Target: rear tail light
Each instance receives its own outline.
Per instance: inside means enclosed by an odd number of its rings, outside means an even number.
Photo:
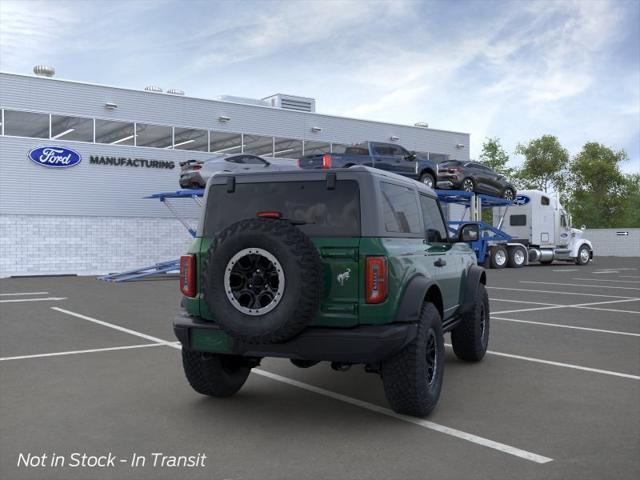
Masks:
[[[189,167],[193,170],[200,170],[202,167],[202,165],[200,164],[196,164]]]
[[[257,217],[266,218],[280,219],[283,215],[279,212],[275,211],[262,211],[264,212],[259,212],[257,213]]]
[[[301,159],[297,159],[297,167],[300,168],[301,168]]]
[[[461,168],[455,167],[453,168],[449,168],[448,171],[450,173],[456,173],[461,171]]]
[[[322,158],[322,167],[323,169],[327,169],[331,168],[332,159],[330,154],[324,154]]]
[[[388,290],[388,280],[387,261],[386,257],[366,257],[366,270],[365,289],[366,303],[373,304],[377,304],[382,302],[387,298]]]
[[[195,255],[183,255],[180,259],[180,289],[183,294],[188,297],[195,297],[196,293],[196,259]]]

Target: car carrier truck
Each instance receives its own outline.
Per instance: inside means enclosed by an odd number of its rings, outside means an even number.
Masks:
[[[512,205],[493,208],[493,224],[495,228],[507,234],[511,239],[505,243],[507,248],[524,248],[527,254],[526,263],[538,262],[542,264],[551,264],[554,260],[573,262],[579,265],[585,265],[593,259],[593,248],[591,242],[583,237],[585,228],[583,225],[581,229],[572,228],[572,218],[564,209],[557,199],[541,191],[531,190],[519,191]]]

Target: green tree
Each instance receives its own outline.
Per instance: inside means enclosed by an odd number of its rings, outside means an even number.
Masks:
[[[584,224],[592,228],[606,228],[620,226],[625,215],[633,216],[633,208],[628,208],[628,202],[632,201],[633,180],[625,178],[618,164],[628,158],[624,150],[617,151],[596,142],[588,142],[583,147],[580,153],[573,158],[569,170],[569,182],[567,207],[572,214],[577,225]]]
[[[535,188],[547,192],[552,188],[560,193],[565,187],[566,170],[569,163],[569,154],[554,135],[543,135],[542,137],[532,140],[525,144],[519,144],[516,148],[516,154],[525,156],[525,161],[516,176],[519,184],[527,188]]]
[[[640,228],[640,176],[639,172],[634,174],[625,175],[625,183],[624,206],[620,222],[618,226],[630,228]]]
[[[480,155],[479,159],[481,163],[497,172],[509,177],[514,174],[514,169],[506,165],[510,160],[509,156],[501,145],[499,138],[495,137],[487,137],[483,143],[482,152]]]

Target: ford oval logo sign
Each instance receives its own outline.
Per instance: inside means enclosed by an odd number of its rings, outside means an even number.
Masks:
[[[31,150],[28,155],[30,160],[39,165],[52,168],[67,168],[72,167],[80,163],[82,159],[81,155],[75,151],[67,148],[61,147],[47,146],[49,147],[39,147]]]
[[[528,202],[529,204],[530,199],[528,196],[524,195],[517,195],[515,200],[514,203],[516,205],[526,205]]]

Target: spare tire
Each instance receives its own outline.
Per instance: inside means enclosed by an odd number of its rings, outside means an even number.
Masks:
[[[323,276],[322,264],[317,250],[310,238],[299,229],[285,220],[260,218],[239,221],[226,228],[215,237],[215,242],[204,258],[201,280],[204,299],[216,323],[233,337],[248,343],[278,343],[292,338],[311,322],[319,309],[322,296]]]

